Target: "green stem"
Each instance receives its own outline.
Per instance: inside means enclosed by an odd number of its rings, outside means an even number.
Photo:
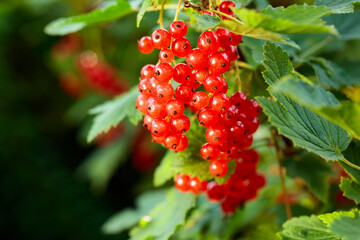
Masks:
[[[215,10],[211,10],[212,12],[225,17],[235,22],[237,22],[237,23],[242,25],[244,23],[238,19],[235,18],[229,15],[219,11]]]
[[[302,53],[299,57],[302,59],[304,59],[308,57],[319,50],[324,47],[332,41],[334,40],[334,37],[332,36],[330,36],[328,37],[314,45]]]
[[[350,166],[358,170],[360,170],[360,166],[354,164],[347,160],[348,159],[343,158],[343,159],[340,160],[342,161],[349,166]]]

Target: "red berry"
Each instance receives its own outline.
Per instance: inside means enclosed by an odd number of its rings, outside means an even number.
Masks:
[[[203,85],[206,90],[207,91],[211,93],[219,93],[222,89],[224,86],[223,80],[224,81],[226,81],[219,76],[220,75],[215,74],[211,74],[206,77],[204,82]]]
[[[211,54],[217,52],[220,46],[220,42],[219,39],[216,34],[210,31],[206,31],[199,36],[198,43],[198,47],[204,51],[206,55],[207,54]]]
[[[241,151],[238,156],[244,163],[257,164],[259,162],[260,158],[260,156],[256,150],[252,149],[249,150]]]
[[[156,77],[153,77],[149,80],[148,87],[151,93],[155,93],[156,92],[156,88],[159,84],[159,82],[154,78]]]
[[[193,90],[190,86],[185,84],[182,84],[178,86],[175,91],[175,95],[176,99],[177,99],[184,103],[189,103],[192,99],[193,94],[194,94]]]
[[[170,44],[171,40],[171,36],[169,32],[163,29],[158,29],[154,31],[151,37],[152,43],[154,47],[158,49],[162,49],[168,47]]]
[[[163,49],[159,52],[159,59],[160,61],[165,63],[169,63],[169,64],[174,61],[175,56],[173,52],[171,52],[173,51],[167,48],[165,48]]]
[[[241,35],[231,32],[231,36],[230,45],[235,46],[237,46],[242,40],[242,35]]]
[[[166,106],[166,112],[169,117],[175,118],[181,116],[183,113],[185,108],[183,103],[180,101],[176,99],[169,100]]]
[[[207,194],[208,198],[212,201],[219,201],[225,197],[225,195],[224,191],[223,186],[218,184],[216,181],[212,181],[207,184]]]
[[[253,118],[249,120],[245,123],[247,134],[251,134],[255,133],[258,128],[260,123],[259,121],[256,117],[254,118]]]
[[[205,79],[209,74],[209,72],[205,69],[201,70],[199,70],[195,72],[194,72],[193,76],[195,80],[202,84],[203,84],[203,83]]]
[[[152,51],[153,53],[154,47],[152,43],[151,38],[148,36],[144,36],[146,37],[142,37],[138,42],[138,48],[141,53],[146,54],[150,54]]]
[[[164,140],[164,144],[166,148],[171,149],[175,151],[177,150],[177,147],[180,143],[180,139],[181,139],[180,135],[176,134],[170,134],[166,135]]]
[[[213,127],[209,127],[206,131],[206,140],[211,144],[215,145],[219,145],[225,142],[227,138],[227,134],[226,129],[222,126],[216,125],[218,126]]]
[[[190,189],[194,194],[198,194],[201,190],[202,186],[202,183],[200,179],[198,178],[200,177],[194,176],[196,177],[191,177],[190,180]]]
[[[210,11],[205,10],[201,12],[200,15],[207,14],[213,16],[216,14]]]
[[[218,160],[211,162],[211,164],[209,166],[209,170],[211,174],[215,177],[222,177],[226,175],[228,171],[228,166],[226,161],[224,160]]]
[[[186,57],[186,61],[190,68],[194,70],[201,70],[206,68],[208,59],[207,54],[202,50],[198,48],[194,48],[196,49],[192,49]]]
[[[223,88],[218,92],[221,93],[226,94],[228,90],[228,85],[226,81],[224,80],[226,79],[222,79],[223,81],[222,80],[223,84]]]
[[[210,108],[206,108],[202,110],[201,110],[198,115],[198,120],[201,125],[205,127],[215,126],[217,124],[218,120],[218,113],[217,113],[213,110]]]
[[[221,113],[222,112],[226,112],[229,108],[231,104],[229,97],[227,95],[220,93],[213,95],[210,100],[210,107],[217,112]]]
[[[253,140],[253,136],[252,135],[249,135],[245,136],[245,137],[241,139],[241,141],[236,142],[236,145],[239,149],[244,150],[248,148],[252,145]]]
[[[199,91],[195,93],[194,92],[192,99],[192,106],[199,110],[204,108],[208,106],[209,102],[209,98],[207,94],[205,92]]]
[[[165,104],[160,100],[155,98],[149,98],[148,102],[147,103],[147,113],[150,117],[155,118],[162,118],[166,116]]]
[[[184,174],[180,174],[176,176],[175,183],[175,187],[179,190],[183,192],[188,192],[186,191],[190,190],[190,177],[188,175]]]
[[[233,11],[229,8],[231,7],[235,7],[235,3],[234,3],[230,1],[225,1],[221,2],[221,3],[219,7],[219,11],[229,15],[231,16],[233,15]]]
[[[232,198],[228,197],[224,197],[226,198],[221,202],[221,208],[223,212],[228,214],[233,213],[235,212],[238,204],[236,200]]]
[[[136,102],[136,107],[141,113],[146,114],[147,114],[147,108],[148,96],[146,96],[142,94],[141,94],[137,97]]]
[[[177,39],[182,38],[186,35],[187,31],[187,25],[182,21],[175,21],[170,25],[169,30],[169,31],[172,37]]]
[[[154,75],[154,71],[155,67],[153,64],[148,64],[146,65],[142,68],[140,74],[141,72],[141,76],[143,79],[147,78],[151,79]]]
[[[211,161],[216,160],[220,152],[218,147],[209,143],[205,143],[200,149],[200,155],[206,160]]]
[[[191,45],[188,39],[184,38],[179,38],[181,39],[175,39],[172,43],[171,48],[174,54],[178,57],[185,57],[191,50]]]
[[[233,139],[241,139],[247,135],[244,124],[240,121],[236,121],[228,130],[229,137]]]
[[[180,137],[180,142],[176,149],[177,152],[180,152],[186,150],[186,149],[188,146],[188,139],[185,135],[181,134]]]
[[[174,90],[172,86],[173,85],[171,85],[167,83],[161,83],[163,84],[159,84],[156,88],[156,95],[158,98],[166,103],[168,101],[173,98],[174,94]]]
[[[150,96],[152,92],[150,86],[150,80],[148,79],[144,79],[140,81],[138,85],[138,90],[141,94],[145,95]]]
[[[151,126],[154,119],[149,116],[150,115],[145,115],[144,119],[143,120],[143,126],[149,130],[151,129]]]
[[[177,82],[181,84],[186,83],[190,83],[191,79],[193,78],[192,75],[193,75],[191,70],[189,66],[183,63],[178,63],[174,68],[174,72],[173,79]]]
[[[248,99],[246,95],[244,93],[240,92],[235,92],[230,98],[232,104],[236,106],[237,108],[242,107],[247,104]]]
[[[151,126],[151,132],[153,136],[160,137],[165,136],[169,131],[169,123],[164,120],[160,119],[154,119]]]
[[[216,74],[222,74],[226,72],[230,67],[230,62],[229,58],[227,54],[223,52],[218,52],[211,55],[208,60],[208,70]]]
[[[228,46],[224,48],[224,53],[226,53],[227,54],[230,61],[234,61],[238,59],[239,54],[237,48],[233,46]]]
[[[221,45],[222,48],[226,47],[230,45],[231,37],[231,32],[228,30],[224,28],[217,28],[215,32],[215,35],[216,33],[220,41]]]
[[[221,114],[220,113],[219,124],[223,125],[227,127],[231,126],[236,120],[236,112],[233,107],[230,107],[227,111]]]
[[[249,112],[248,115],[252,117],[254,117],[258,116],[261,112],[261,108],[259,104],[256,100],[250,100],[249,103],[248,108]]]
[[[173,77],[174,73],[174,71],[171,65],[167,63],[160,63],[156,65],[154,71],[154,76],[157,81],[167,83]]]
[[[189,118],[185,115],[182,115],[176,118],[171,119],[170,123],[171,129],[173,132],[178,133],[184,133],[188,131],[190,127],[190,122]]]
[[[159,144],[163,144],[164,142],[164,136],[160,137],[155,137],[157,136],[152,135],[152,139],[154,143],[155,142]]]

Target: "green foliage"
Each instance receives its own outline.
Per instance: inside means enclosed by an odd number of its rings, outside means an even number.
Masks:
[[[340,189],[344,192],[344,196],[345,196],[348,198],[354,200],[358,205],[360,202],[360,186],[358,183],[347,178],[341,178],[341,180]]]
[[[140,225],[130,231],[131,240],[142,240],[150,238],[156,240],[167,240],[174,232],[178,226],[184,224],[186,215],[189,209],[191,209],[195,204],[195,196],[191,193],[182,193],[175,189],[171,189],[168,193],[166,199],[160,203],[153,209],[150,212],[147,216],[147,223],[142,226]]]
[[[309,62],[312,67],[313,67],[317,77],[317,83],[318,83],[323,86],[329,88],[340,89],[345,86],[350,86],[354,85],[359,84],[356,79],[352,77],[344,70],[341,67],[334,63],[330,61],[323,58],[312,58]]]
[[[201,14],[192,8],[187,8],[183,10],[185,14],[189,16],[190,18],[190,24],[196,28],[201,31],[204,31],[210,28],[213,28],[220,24],[221,22],[220,18],[216,15],[213,16],[208,14]]]
[[[315,5],[320,6],[324,6],[328,7],[335,13],[349,13],[353,12],[358,9],[360,2],[360,1],[356,0],[317,0],[315,3]]]
[[[325,90],[321,87],[315,85],[311,85],[297,79],[290,77],[280,82],[273,88],[300,104],[312,110],[316,113],[346,130],[353,136],[360,139],[360,105],[350,101],[339,102],[332,93]]]
[[[125,16],[133,12],[132,8],[127,1],[123,0],[119,0],[117,1],[113,1],[109,3],[105,4],[100,8],[88,13],[72,17],[58,19],[51,22],[45,27],[45,33],[51,35],[64,35],[82,30],[86,27],[97,24],[115,20]]]
[[[114,215],[105,222],[102,227],[102,231],[106,234],[118,234],[138,224],[142,217],[154,208],[157,204],[161,202],[165,199],[167,191],[163,190],[152,190],[154,191],[149,191],[142,194],[136,199],[136,209],[127,208],[118,213]]]
[[[155,187],[158,187],[166,183],[167,180],[171,179],[174,175],[174,173],[171,167],[173,160],[177,157],[177,153],[169,149],[161,161],[160,165],[156,168],[154,175],[153,183]]]
[[[258,100],[264,111],[269,117],[270,122],[277,127],[280,133],[293,140],[294,144],[317,154],[328,160],[336,160],[344,158],[341,152],[346,149],[351,140],[346,131],[307,108],[303,107],[289,98],[281,94],[272,92],[272,86],[283,78],[289,75],[293,70],[292,66],[286,53],[282,51],[281,47],[277,47],[272,43],[267,43],[264,48],[265,59],[264,64],[266,70],[263,73],[264,78],[270,86],[270,93],[277,99],[275,101],[261,97]]]
[[[346,216],[342,216],[338,219],[334,219],[333,223],[331,225],[331,231],[335,233],[339,236],[345,240],[359,240],[360,238],[360,218],[358,214],[353,218],[353,217]]]
[[[90,130],[87,138],[88,142],[92,141],[95,137],[101,133],[106,132],[111,128],[115,126],[127,116],[133,124],[137,124],[142,118],[142,114],[135,108],[136,104],[136,99],[139,94],[137,87],[133,87],[129,92],[125,93],[118,97],[94,108],[90,110],[91,114],[95,115],[94,122]]]
[[[342,215],[343,216],[355,217],[357,213],[358,215],[358,210],[355,209],[351,211],[337,211],[330,213],[323,214],[318,216],[318,218],[329,226],[332,224],[335,219],[339,219]]]
[[[82,164],[79,168],[80,173],[90,180],[91,186],[94,191],[99,192],[103,192],[106,188],[109,181],[119,166],[124,163],[129,153],[127,153],[129,140],[131,133],[130,133],[102,148],[96,149]]]
[[[139,27],[142,19],[143,19],[143,17],[147,9],[150,5],[152,2],[152,0],[144,0],[142,3],[141,7],[137,15],[137,19],[136,26]]]
[[[359,22],[360,18],[360,12],[356,11],[358,12],[356,12],[352,14],[344,14],[332,15],[325,17],[326,22],[330,25],[330,24],[335,26],[341,36],[340,39],[342,40],[346,40],[359,39],[360,37],[360,27],[357,23]]]
[[[330,168],[320,158],[315,155],[311,154],[307,154],[296,158],[289,158],[282,162],[287,171],[287,174],[293,178],[297,177],[301,177],[307,184],[310,190],[314,192],[316,196],[324,202],[327,202],[329,189],[328,180],[327,176],[331,173]]]
[[[344,153],[345,159],[354,164],[358,166],[360,166],[360,144],[359,142],[355,143],[356,142],[351,142],[349,146],[345,152]],[[359,170],[352,167],[343,162],[340,162],[341,165],[346,171],[356,182],[360,184],[360,172]]]
[[[337,235],[331,232],[325,223],[320,220],[315,216],[313,215],[309,217],[307,216],[302,216],[297,218],[293,218],[285,223],[283,226],[283,231],[278,235],[284,240],[295,240],[299,239],[316,240],[324,239],[329,240],[342,240]]]

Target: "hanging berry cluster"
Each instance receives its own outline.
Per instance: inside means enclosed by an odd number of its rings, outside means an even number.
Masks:
[[[185,133],[190,129],[190,119],[184,114],[185,104],[192,110],[198,112],[197,118],[200,124],[207,128],[205,136],[207,141],[200,149],[200,154],[205,160],[210,161],[209,170],[214,177],[224,177],[228,171],[227,162],[237,159],[246,154],[253,140],[252,134],[257,130],[259,123],[257,117],[261,111],[259,104],[254,100],[249,100],[243,92],[236,92],[229,98],[226,94],[229,86],[223,76],[229,69],[232,61],[237,60],[239,54],[236,46],[241,42],[242,36],[231,32],[223,28],[218,28],[214,31],[205,31],[198,37],[198,48],[191,49],[191,44],[185,37],[187,30],[186,24],[181,21],[175,21],[170,26],[169,31],[161,29],[154,31],[151,37],[143,37],[138,43],[139,51],[145,54],[151,53],[155,48],[160,49],[158,65],[145,65],[141,71],[141,79],[138,86],[140,94],[136,101],[137,109],[146,115],[144,119],[144,127],[150,130],[154,141],[164,145],[169,149],[176,151],[184,151],[189,143]],[[206,191],[207,182],[201,182],[197,176],[191,177],[183,174],[178,176],[175,185],[182,191],[191,191],[196,194],[202,191]],[[186,57],[186,63],[175,64],[174,57]],[[231,202],[231,206],[241,204],[246,199],[242,199]],[[172,79],[180,84],[174,91],[172,84]],[[231,179],[239,176],[244,177],[236,173],[243,170],[237,170]],[[230,180],[225,186],[231,186],[235,184]],[[257,181],[246,178],[248,184]],[[253,176],[257,176],[255,163]],[[205,91],[197,90],[202,85]],[[227,208],[223,207],[225,212],[231,212]],[[242,166],[243,162],[239,162],[236,166]],[[229,200],[224,201],[225,206]]]
[[[265,180],[264,176],[256,172],[256,168],[260,158],[256,150],[251,149],[243,151],[238,154],[235,171],[227,181],[226,183],[220,185],[215,181],[208,182],[206,181],[200,181],[199,176],[191,177],[185,174],[179,174],[175,179],[175,184],[176,188],[183,192],[192,191],[195,195],[205,191],[209,200],[213,202],[221,201],[221,207],[224,213],[233,213],[239,205],[244,205],[246,201],[253,199],[257,196],[257,191],[265,185]]]

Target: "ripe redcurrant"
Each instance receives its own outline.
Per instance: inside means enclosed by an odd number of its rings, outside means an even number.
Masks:
[[[187,25],[182,21],[175,21],[170,25],[169,30],[169,31],[172,37],[177,39],[182,38],[186,35],[187,31]]]
[[[175,39],[172,43],[171,48],[174,54],[178,57],[185,57],[191,50],[191,45],[188,39],[184,38],[179,38],[181,39]]]
[[[168,47],[170,44],[171,40],[171,36],[169,32],[163,29],[158,29],[154,31],[151,37],[152,43],[154,47],[158,49],[162,49]]]
[[[141,53],[146,54],[150,54],[152,51],[153,53],[154,47],[152,43],[151,38],[148,36],[144,36],[146,37],[142,37],[138,42],[138,48]]]

